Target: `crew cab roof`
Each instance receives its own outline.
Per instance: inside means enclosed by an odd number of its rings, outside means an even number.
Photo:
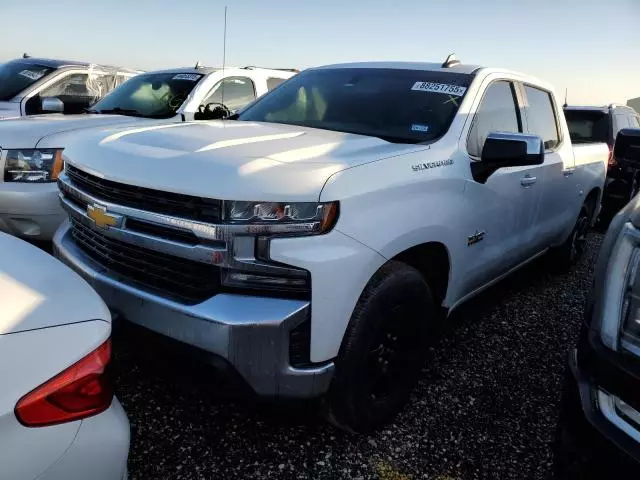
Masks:
[[[398,69],[401,70],[415,70],[432,71],[451,72],[471,74],[482,68],[480,65],[458,64],[447,68],[443,68],[441,63],[421,62],[356,62],[352,63],[335,64],[318,67],[314,69],[358,68]]]
[[[123,72],[129,72],[136,73],[140,71],[116,66],[105,65],[88,62],[73,61],[41,58],[27,57],[29,58],[20,58],[11,61],[17,63],[38,65],[51,68],[57,69],[65,67],[85,67],[87,68],[93,65],[96,68],[100,68],[112,70],[117,70]]]
[[[190,67],[172,68],[160,70],[155,70],[147,73],[159,74],[170,73],[181,74],[179,73],[198,74],[207,75],[223,69],[219,67],[207,67],[199,66],[197,67]],[[293,75],[295,72],[291,70],[279,69],[273,69],[257,67],[226,67],[225,71],[238,71],[259,70],[277,75],[289,74]]]
[[[631,113],[635,113],[635,110],[631,107],[623,105],[613,104],[608,105],[598,106],[565,106],[564,108],[565,110],[580,111],[596,111],[604,113],[608,113],[610,109],[622,109],[627,110]]]

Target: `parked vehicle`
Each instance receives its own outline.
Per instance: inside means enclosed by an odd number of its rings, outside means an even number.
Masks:
[[[556,473],[559,478],[636,478],[640,473],[640,299],[638,275],[640,264],[640,197],[636,197],[612,221],[601,248],[596,266],[595,277],[577,347],[570,355],[570,370],[565,383],[557,440]],[[613,152],[621,167],[640,168],[640,130],[623,129],[618,135]]]
[[[636,195],[640,186],[640,170],[634,167],[622,167],[613,154],[614,141],[619,131],[625,128],[640,128],[640,117],[636,111],[626,106],[612,104],[604,107],[565,106],[564,111],[573,144],[595,143],[606,142],[610,150],[607,175],[602,203],[602,218],[607,222]]]
[[[15,480],[63,480],[76,479],[121,480],[125,478],[129,445],[129,422],[105,374],[110,358],[111,317],[108,310],[98,295],[75,273],[43,251],[19,239],[0,232],[0,394],[0,478]]]
[[[31,239],[50,240],[65,217],[58,200],[57,177],[62,167],[62,152],[68,139],[81,129],[100,126],[133,124],[137,126],[154,122],[176,122],[209,119],[216,109],[231,113],[219,103],[223,101],[231,111],[239,109],[293,75],[294,71],[260,69],[255,67],[218,69],[197,67],[166,70],[142,74],[125,83],[97,103],[84,114],[72,115],[47,115],[0,122],[0,166],[4,174],[0,182],[0,230]]]
[[[53,112],[72,114],[81,113],[117,86],[141,72],[124,68],[79,62],[27,57],[10,61],[0,66],[0,118],[14,118]]]
[[[324,395],[332,422],[351,430],[364,431],[384,425],[404,405],[420,372],[433,326],[446,313],[529,261],[553,249],[559,265],[568,266],[581,253],[588,228],[597,211],[604,182],[608,150],[605,144],[583,145],[573,149],[563,116],[550,86],[531,77],[502,70],[465,65],[448,58],[446,63],[360,63],[314,68],[301,73],[226,121],[82,132],[65,151],[66,169],[59,179],[62,202],[70,217],[53,238],[56,255],[86,277],[113,310],[135,323],[227,360],[260,396],[309,397]]]

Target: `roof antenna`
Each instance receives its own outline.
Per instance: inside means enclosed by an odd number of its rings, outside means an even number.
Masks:
[[[24,59],[29,58],[30,58],[30,55],[29,54],[25,52],[24,54],[23,52],[23,57]]]
[[[460,65],[460,61],[456,59],[455,53],[450,53],[447,57],[444,63],[442,64],[441,68],[450,68],[457,65]]]
[[[568,89],[566,86],[565,91],[565,101],[563,107],[564,108],[566,108],[568,105],[567,101],[568,97]]]
[[[225,6],[224,11],[224,22],[223,45],[223,52],[222,75],[223,80],[224,78],[225,69],[226,61],[226,47],[227,25],[227,6]],[[222,87],[221,96],[221,102],[224,106],[224,83],[221,83],[221,89]]]
[[[196,63],[195,67],[193,68],[197,69],[201,67],[201,66],[199,59]]]

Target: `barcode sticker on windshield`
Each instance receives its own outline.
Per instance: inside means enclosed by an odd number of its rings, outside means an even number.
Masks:
[[[19,72],[19,74],[34,81],[35,81],[43,77],[44,74],[39,72],[35,72],[27,70],[22,70],[24,71]]]
[[[416,82],[410,90],[417,91],[440,93],[457,96],[461,96],[466,92],[466,87],[456,85],[446,84],[427,82]]]
[[[201,75],[197,74],[188,74],[185,73],[181,74],[177,74],[171,79],[176,80],[182,80],[195,81],[199,79]]]

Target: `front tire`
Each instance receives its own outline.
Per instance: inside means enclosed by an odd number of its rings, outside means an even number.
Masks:
[[[352,432],[365,433],[380,428],[392,420],[407,402],[421,372],[426,355],[431,326],[435,324],[435,308],[431,292],[423,277],[416,269],[400,262],[389,262],[378,271],[363,292],[353,313],[336,362],[336,371],[326,398],[329,420],[338,427]]]

